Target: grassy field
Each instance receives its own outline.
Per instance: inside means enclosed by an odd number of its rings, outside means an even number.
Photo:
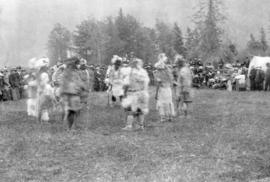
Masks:
[[[89,113],[85,114],[82,118],[89,116],[88,121],[81,119],[75,131],[67,132],[59,120],[60,116],[54,115],[50,123],[40,125],[32,118],[27,117],[25,110],[25,101],[0,103],[1,114],[0,119],[0,181],[6,182],[21,181],[43,181],[62,182],[113,181],[117,182],[126,181],[157,181],[196,182],[269,181],[270,173],[270,94],[263,92],[235,92],[229,93],[225,91],[209,90],[196,90],[192,110],[192,117],[188,119],[178,119],[171,123],[157,124],[158,116],[155,110],[155,103],[151,100],[151,110],[146,119],[146,127],[145,131],[128,132],[120,131],[124,125],[123,114],[120,108],[110,108],[106,106],[107,100],[105,93],[93,93],[90,99]]]

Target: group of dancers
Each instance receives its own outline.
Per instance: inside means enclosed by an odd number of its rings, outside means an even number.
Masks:
[[[112,66],[108,68],[106,81],[110,88],[108,92],[110,95],[110,105],[113,106],[119,103],[123,108],[126,114],[125,115],[126,125],[123,130],[143,129],[145,124],[144,120],[145,116],[149,111],[149,100],[150,96],[149,83],[150,80],[146,70],[143,67],[143,60],[136,58],[132,59],[129,65],[122,65],[122,57],[114,56],[112,60]],[[189,117],[188,112],[188,104],[192,102],[192,91],[191,87],[192,83],[192,73],[184,58],[180,55],[176,55],[173,66],[169,64],[167,56],[163,53],[158,55],[158,60],[155,64],[155,69],[154,75],[156,82],[155,96],[156,106],[160,116],[160,122],[171,121],[178,116]]]
[[[30,61],[32,72],[28,76],[28,81],[27,88],[28,92],[27,109],[28,115],[37,117],[38,121],[48,121],[50,110],[57,105],[62,109],[62,120],[67,122],[69,130],[71,129],[76,119],[80,114],[83,108],[88,108],[88,103],[90,90],[89,85],[89,75],[87,71],[86,61],[74,56],[64,61],[64,65],[59,65],[51,77],[48,73],[49,65],[49,59],[45,58]],[[108,86],[109,103],[111,107],[118,105],[122,107],[125,113],[126,126],[122,130],[144,129],[145,123],[145,117],[149,112],[149,105],[150,93],[149,84],[150,80],[147,72],[143,67],[143,60],[137,58],[133,58],[129,62],[123,61],[121,57],[114,55],[111,61],[112,65],[108,68],[105,81]],[[188,117],[188,105],[192,100],[191,83],[192,85],[192,74],[190,69],[184,58],[179,55],[175,56],[174,64],[169,64],[167,56],[163,53],[158,55],[158,60],[155,65],[155,69],[154,75],[156,82],[155,96],[156,102],[156,107],[159,112],[160,118],[160,122],[172,121],[174,117],[181,116]]]

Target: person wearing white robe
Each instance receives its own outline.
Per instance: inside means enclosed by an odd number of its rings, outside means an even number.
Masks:
[[[147,113],[148,115],[149,109],[149,94],[148,87],[150,80],[147,72],[143,67],[143,63],[141,59],[136,58],[131,61],[131,65],[129,68],[125,68],[125,72],[124,83],[125,93],[126,97],[123,99],[122,104],[123,108],[125,108],[126,114],[126,118],[127,122],[125,127],[122,129],[127,130],[132,130],[134,126],[133,127],[134,121],[138,123],[140,129],[144,129],[144,118]]]
[[[172,117],[175,116],[174,106],[173,102],[172,89],[173,79],[172,70],[166,65],[167,59],[168,59],[164,53],[162,53],[157,57],[159,58],[158,62],[154,65],[157,70],[154,73],[155,78],[157,82],[157,86],[155,100],[156,98],[157,102],[156,106],[160,116],[160,121],[163,122],[168,121],[172,121]]]
[[[124,82],[124,74],[121,66],[122,62],[122,58],[117,56],[117,57],[114,56],[112,60],[112,64],[113,64],[108,70],[107,72],[108,76],[106,77],[108,77],[107,81],[109,86],[109,90],[108,90],[110,98],[109,103],[111,107],[112,107],[118,104],[116,103],[121,103],[122,99],[124,95],[124,88],[123,90]]]
[[[40,122],[45,121],[45,122],[49,121],[49,110],[51,110],[54,106],[54,94],[53,89],[50,84],[50,80],[48,72],[49,63],[49,59],[47,58],[42,58],[38,60],[37,59],[35,66],[35,67],[38,71],[37,76],[37,103],[38,117],[38,121]]]
[[[49,77],[48,73],[44,72],[42,73],[41,73],[38,79],[38,86],[37,91],[38,95],[37,100],[38,98],[38,110],[39,116],[38,114],[38,119],[40,122],[45,121],[49,121],[49,110],[51,110],[54,106],[54,93],[53,89],[49,83]]]
[[[38,117],[37,104],[37,83],[36,79],[34,75],[34,73],[31,73],[24,78],[27,79],[27,86],[26,84],[25,88],[27,91],[28,98],[27,101],[27,112],[28,116]]]

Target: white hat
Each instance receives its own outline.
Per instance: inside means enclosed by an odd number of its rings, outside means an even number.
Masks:
[[[82,65],[86,65],[87,64],[87,60],[86,60],[82,58],[80,60],[80,64]]]
[[[164,61],[161,60],[159,61],[156,63],[155,63],[154,67],[158,69],[164,69],[166,65]]]
[[[166,62],[168,58],[167,57],[165,53],[160,53],[158,56],[158,60],[161,61]]]
[[[117,55],[114,55],[112,59],[111,58],[111,63],[114,64],[116,64],[114,63],[118,60],[122,61],[122,58]]]
[[[45,66],[49,66],[49,58],[41,58],[39,59],[35,58],[31,58],[33,59],[29,60],[29,64],[30,68],[33,68],[40,69],[40,68]]]

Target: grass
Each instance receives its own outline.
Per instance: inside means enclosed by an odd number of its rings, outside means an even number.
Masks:
[[[59,121],[60,115],[54,114],[49,124],[37,124],[34,118],[27,117],[25,110],[25,101],[9,102],[0,103],[0,181],[6,182],[21,181],[37,181],[70,182],[107,181],[137,181],[208,182],[268,181],[270,176],[270,115],[269,110],[270,104],[269,93],[261,92],[231,92],[212,90],[196,90],[190,119],[178,119],[171,123],[165,123],[161,125],[157,125],[158,116],[155,110],[155,102],[151,99],[151,110],[146,119],[146,131],[126,132],[120,130],[125,124],[123,120],[123,113],[120,108],[110,108],[106,106],[107,100],[106,93],[93,93],[90,98],[89,111],[84,113],[77,125],[78,130],[67,132],[63,124]]]

